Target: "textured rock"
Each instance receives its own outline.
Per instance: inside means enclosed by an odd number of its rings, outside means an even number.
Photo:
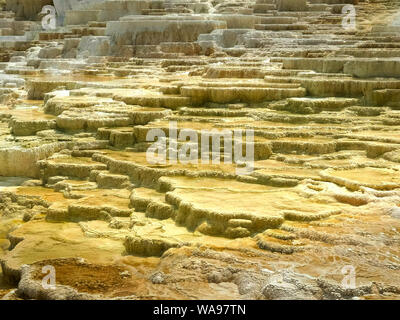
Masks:
[[[278,0],[277,2],[279,11],[305,11],[307,8],[307,1],[305,0]]]
[[[27,19],[32,20],[36,20],[43,7],[46,5],[52,5],[54,1],[50,0],[6,0],[6,9],[15,12],[18,17]]]

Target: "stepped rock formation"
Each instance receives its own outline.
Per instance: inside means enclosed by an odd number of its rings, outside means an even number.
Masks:
[[[0,0],[0,295],[4,299],[400,299],[400,68],[400,4],[393,0],[117,0]],[[192,152],[192,147],[206,142],[203,132],[253,132],[254,140],[245,140],[235,161],[227,161],[238,141],[224,135],[216,149],[206,145],[205,154],[211,160],[220,152],[221,162],[201,161],[199,151],[186,162],[169,159],[163,163],[150,162],[147,151],[155,144],[149,138],[155,131],[163,136],[156,145],[170,155],[180,148]],[[55,6],[57,28],[43,30],[44,5]],[[56,273],[56,290],[42,286],[43,266],[54,266]],[[348,26],[348,8],[355,8],[355,27]]]

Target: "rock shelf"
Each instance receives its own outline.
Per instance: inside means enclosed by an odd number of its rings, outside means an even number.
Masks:
[[[400,299],[400,52],[399,2],[395,1],[349,0],[159,1],[141,0],[0,0],[0,299]],[[147,152],[155,145],[170,155],[207,142],[210,132],[253,132],[254,140],[245,140],[237,160],[230,151],[239,139],[221,134],[220,145],[197,152],[191,161],[171,158],[159,163],[149,161]],[[56,290],[47,290],[41,286],[41,267],[52,264],[57,272]],[[42,6],[53,5],[57,10],[55,30],[42,29]],[[342,7],[354,4],[357,13],[355,29],[343,28]],[[351,288],[342,287],[343,269],[347,265],[355,269],[356,285]],[[201,162],[203,156],[216,160],[219,154],[220,161]],[[248,164],[251,148],[254,152],[250,172]],[[155,132],[159,134],[157,143],[148,136]]]

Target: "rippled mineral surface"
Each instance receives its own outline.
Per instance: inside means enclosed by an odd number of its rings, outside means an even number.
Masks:
[[[400,2],[391,0],[87,0],[0,0],[0,299],[400,299]],[[165,144],[169,155],[181,148],[203,145],[203,132],[252,132],[255,138],[243,142],[239,161],[228,161],[235,143],[224,136],[216,148],[206,148],[207,162],[198,155],[188,162],[171,159],[156,163],[149,160],[148,151],[155,144],[148,136],[155,132],[165,134],[158,141]],[[181,137],[190,131],[191,141]],[[211,161],[218,152],[221,161]]]

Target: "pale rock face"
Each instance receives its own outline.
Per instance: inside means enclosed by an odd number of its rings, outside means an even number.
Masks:
[[[222,48],[231,48],[244,43],[243,38],[246,37],[247,33],[251,31],[251,29],[220,29],[212,31],[210,34],[203,34],[199,35],[198,42],[207,42],[212,41],[218,46]]]
[[[111,49],[110,46],[110,41],[108,37],[101,37],[85,36],[87,37],[82,37],[78,47],[78,53],[77,57],[101,56],[105,56],[109,55]]]

